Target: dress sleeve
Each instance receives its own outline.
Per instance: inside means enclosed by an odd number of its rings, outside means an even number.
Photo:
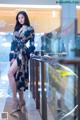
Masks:
[[[10,61],[14,58],[16,58],[17,45],[18,33],[19,32],[13,32],[12,40],[10,50],[9,57],[9,61]]]
[[[30,26],[24,33],[24,39],[26,44],[28,41],[32,42],[30,41],[34,41],[34,30],[32,26]]]

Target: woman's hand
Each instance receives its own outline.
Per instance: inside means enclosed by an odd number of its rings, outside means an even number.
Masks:
[[[13,31],[13,35],[16,37],[19,37],[20,35],[20,33],[16,31],[14,33]]]

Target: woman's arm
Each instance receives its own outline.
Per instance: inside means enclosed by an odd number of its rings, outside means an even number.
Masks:
[[[28,36],[25,36],[25,34],[22,38],[22,42],[23,40],[26,44],[30,39],[32,39],[33,36],[32,33]]]

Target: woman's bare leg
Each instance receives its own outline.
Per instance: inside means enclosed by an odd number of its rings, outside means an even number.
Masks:
[[[19,93],[19,99],[22,100],[24,99],[24,92],[25,91],[21,90],[17,93]]]
[[[11,66],[8,73],[9,83],[12,90],[13,97],[13,101],[14,103],[17,99],[16,92],[17,94],[16,90],[17,92],[16,87],[16,83],[14,77],[15,72],[16,73],[18,66],[17,65],[17,61],[15,60]]]
[[[17,93],[19,93],[19,102],[20,108],[25,105],[24,95],[24,91],[22,90],[21,90]]]

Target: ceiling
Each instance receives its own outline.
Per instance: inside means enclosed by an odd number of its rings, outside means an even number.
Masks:
[[[0,0],[0,4],[25,4],[38,5],[54,5],[56,2],[56,0]]]
[[[55,5],[58,1],[60,2],[61,0],[0,0],[0,4],[26,4],[27,5],[27,4],[30,4],[30,5]],[[80,3],[80,0],[75,0],[75,1],[78,1]],[[69,0],[63,0],[64,2]],[[74,0],[73,0],[74,1]]]
[[[27,11],[27,13],[29,17],[31,25],[34,26],[35,30],[35,32],[48,32],[59,27],[60,25],[60,19],[61,9],[59,8],[49,8],[43,9],[37,8],[33,9],[35,8],[22,8],[24,9],[20,8],[0,8],[0,32],[3,31],[13,31],[14,26],[15,22],[15,18],[17,13],[19,12],[17,11],[23,10]]]

